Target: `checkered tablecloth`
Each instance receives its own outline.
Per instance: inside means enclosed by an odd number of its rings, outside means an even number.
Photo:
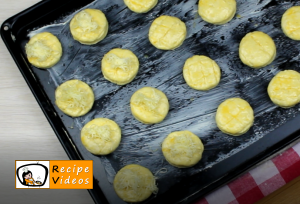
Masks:
[[[270,160],[251,170],[244,175],[237,179],[206,196],[206,197],[194,203],[195,204],[251,204],[256,202],[273,192],[300,175],[300,142],[298,144],[282,153],[274,158]]]

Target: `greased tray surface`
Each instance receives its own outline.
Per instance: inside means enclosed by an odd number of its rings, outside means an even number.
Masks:
[[[105,1],[95,1],[80,9],[89,8],[97,8],[104,12],[108,20],[110,28],[107,37],[101,42],[91,46],[83,45],[73,40],[69,28],[69,20],[80,10],[74,10],[58,17],[55,21],[48,24],[41,24],[24,32],[28,38],[23,38],[20,42],[20,48],[25,56],[24,47],[29,37],[37,33],[47,31],[57,36],[63,45],[63,57],[52,69],[42,70],[30,66],[34,73],[61,119],[74,147],[82,159],[90,159],[94,160],[95,179],[99,180],[99,185],[110,203],[123,203],[116,195],[111,186],[114,176],[119,169],[128,164],[135,163],[147,167],[156,175],[159,189],[159,194],[145,202],[152,203],[167,203],[167,199],[160,199],[161,196],[168,195],[173,190],[173,186],[180,184],[184,187],[184,181],[192,176],[211,173],[211,178],[195,185],[187,191],[189,195],[182,195],[180,199],[188,198],[192,194],[217,180],[216,175],[225,176],[220,173],[214,173],[216,166],[230,165],[228,158],[238,155],[241,161],[236,161],[235,165],[241,164],[251,157],[251,153],[243,154],[245,148],[250,149],[257,143],[262,143],[264,148],[273,146],[263,139],[266,135],[293,118],[299,119],[300,105],[287,109],[278,108],[270,100],[267,93],[267,86],[274,75],[281,70],[290,69],[300,71],[299,61],[300,43],[289,39],[284,35],[281,29],[281,17],[286,9],[297,4],[292,1],[250,0],[243,0],[237,1],[237,14],[232,21],[222,26],[211,25],[203,21],[197,13],[198,1],[166,0],[160,1],[156,7],[146,14],[136,14],[127,9],[121,0]],[[168,164],[163,157],[161,150],[161,144],[164,138],[170,133],[179,130],[189,130],[199,136],[204,143],[205,149],[202,160],[194,167],[186,169],[178,169]],[[80,130],[87,122],[98,117],[105,117],[113,120],[118,123],[122,130],[122,140],[118,149],[113,153],[107,156],[95,156],[89,153],[82,145],[80,139]],[[244,135],[240,137],[232,137],[221,132],[217,127],[214,120],[217,107],[221,102],[230,97],[240,97],[248,101],[255,111],[255,119],[254,126]],[[54,91],[57,86],[70,79],[79,79],[87,83],[93,88],[96,100],[93,109],[85,116],[73,119],[65,115],[55,106]],[[145,86],[150,86],[158,88],[166,94],[170,103],[170,112],[163,122],[153,125],[145,125],[137,121],[131,114],[129,103],[131,95],[137,90]],[[263,31],[271,36],[275,42],[277,49],[277,57],[271,65],[261,69],[253,69],[243,65],[238,56],[238,48],[240,40],[248,33],[256,30]],[[140,62],[140,70],[134,81],[124,86],[119,86],[111,83],[104,79],[100,68],[102,56],[113,48],[120,48],[129,49],[136,54]],[[185,60],[195,54],[208,56],[216,61],[222,70],[221,82],[217,87],[209,91],[196,91],[188,87],[182,76],[182,70]],[[187,37],[182,46],[174,51],[165,51],[159,50],[152,46],[148,39],[148,30],[154,19],[161,15],[169,15],[179,17],[187,26]],[[228,173],[234,170],[236,166],[228,167]],[[191,198],[181,202],[191,202]],[[258,153],[252,152],[253,156]]]

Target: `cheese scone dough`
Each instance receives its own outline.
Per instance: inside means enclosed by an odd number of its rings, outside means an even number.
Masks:
[[[113,184],[115,191],[120,198],[126,202],[135,203],[143,201],[147,199],[152,193],[156,194],[158,190],[158,189],[156,185],[155,177],[153,175],[150,170],[142,166],[135,164],[131,164],[122,168],[115,176]]]
[[[70,80],[65,82],[58,87],[57,88],[55,92],[55,97],[56,101],[55,102],[59,109],[66,114],[73,117],[77,117],[82,116],[89,112],[91,109],[93,105],[94,101],[94,95],[93,91],[90,86],[83,82],[79,80]]]
[[[254,120],[254,113],[252,108],[247,101],[244,100],[240,98],[231,98],[224,101],[224,102],[220,104],[217,110],[216,117],[216,122],[219,129],[223,132],[227,134],[235,136],[239,136],[247,132],[253,124]]]
[[[176,131],[178,132],[173,132],[166,137],[162,144],[162,151],[165,158],[170,164],[176,167],[181,168],[187,168],[193,166],[199,162],[201,160],[204,149],[203,143],[201,141],[198,136],[189,131]]]
[[[287,70],[279,72],[274,78],[273,78],[269,84],[268,88],[268,92],[269,96],[273,103],[283,108],[289,108],[294,106],[300,102],[300,73],[297,72],[293,70]]]
[[[105,118],[96,118],[89,122],[82,128],[81,133],[81,139],[82,143],[88,151],[96,155],[106,155],[111,153],[116,150],[120,143],[121,139],[121,130],[117,123],[109,119]]]
[[[234,0],[199,0],[198,8],[198,12],[202,19],[207,22],[212,24],[221,25],[226,23],[230,21],[234,16],[236,12],[236,1]]]
[[[203,90],[203,91],[212,89],[218,85],[220,81],[221,73],[220,69],[216,62],[208,57],[196,55],[186,60],[183,70],[183,75],[186,82],[191,88],[198,90]]]
[[[145,13],[149,11],[157,5],[158,0],[124,0],[124,2],[129,9],[134,12],[139,13]]]
[[[31,64],[39,68],[49,68],[55,65],[60,59],[62,55],[62,47],[60,42],[57,37],[52,34],[48,32],[42,32],[44,33],[40,33],[33,36],[26,45],[25,48],[27,56],[28,59]]]
[[[124,85],[130,82],[134,79],[138,72],[139,68],[139,61],[135,54],[129,50],[116,48],[110,51],[106,54],[104,56],[102,60],[102,64],[101,67],[104,78],[110,81],[119,85]]]
[[[102,40],[106,37],[108,30],[109,25],[108,24],[107,20],[103,12],[97,9],[86,9],[82,11],[81,11],[74,16],[70,23],[70,28],[73,38],[83,44],[90,45],[95,44]]]
[[[130,101],[131,111],[134,117],[139,121],[146,124],[151,124],[158,123],[164,120],[164,119],[167,115],[169,110],[169,103],[167,98],[165,94],[161,91],[155,88],[149,87],[143,87],[135,92],[132,96]]]
[[[183,41],[185,40],[187,31],[186,32],[186,27],[185,23],[180,20],[180,19],[176,17],[168,16],[163,15],[155,19],[151,25],[149,32],[149,39],[152,45],[159,49],[164,50],[172,50],[177,48],[182,45]]]
[[[264,67],[272,63],[276,56],[276,46],[272,38],[268,35],[264,33],[259,31],[254,31],[256,32],[251,32],[246,35],[242,40],[240,44],[239,51],[239,56],[243,63],[253,68],[259,68]]]
[[[300,40],[300,6],[295,6],[290,8],[284,13],[284,14],[282,18],[281,24],[283,32],[285,33],[285,35],[294,40]]]

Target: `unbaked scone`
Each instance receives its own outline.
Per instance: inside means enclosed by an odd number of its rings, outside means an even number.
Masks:
[[[183,75],[186,82],[191,88],[198,90],[203,90],[203,91],[212,89],[218,85],[220,80],[221,74],[220,68],[216,62],[208,57],[204,56],[194,55],[194,56],[186,60],[183,70]]]
[[[193,166],[199,162],[201,160],[204,149],[203,143],[201,141],[198,136],[189,131],[176,131],[178,132],[173,132],[168,135],[165,139],[162,144],[162,151],[165,158],[170,164],[176,167],[181,168],[185,168]]]
[[[198,8],[198,12],[202,19],[207,22],[212,24],[221,25],[226,23],[230,21],[234,16],[236,12],[236,1],[234,0],[199,0]]]
[[[85,9],[76,14],[73,18],[70,23],[70,28],[73,38],[83,44],[90,45],[95,44],[102,40],[106,37],[108,30],[108,23],[106,18],[103,12],[97,9]]]
[[[223,132],[227,134],[235,136],[239,136],[247,132],[253,124],[254,120],[254,113],[252,108],[247,101],[244,100],[240,98],[231,98],[226,100],[220,104],[217,110],[216,117],[216,122],[219,129]]]
[[[285,33],[285,35],[294,40],[300,40],[300,6],[295,6],[290,8],[284,13],[284,14],[282,18],[281,24],[283,32]]]
[[[169,104],[168,99],[165,94],[161,91],[155,88],[151,87],[143,87],[135,92],[132,96],[130,101],[131,111],[134,117],[139,121],[146,124],[151,124],[158,123],[164,120],[164,119],[167,115],[169,110]]]
[[[102,60],[101,67],[104,78],[110,81],[119,85],[124,85],[130,82],[134,79],[138,72],[139,68],[139,61],[135,54],[129,50],[116,48],[117,49],[113,49],[106,54],[104,56]]]
[[[116,175],[114,179],[113,186],[115,191],[120,198],[126,202],[135,203],[143,201],[147,199],[152,193],[156,194],[158,191],[155,178],[149,169],[139,165],[135,164],[131,164],[122,168]]]
[[[293,70],[287,70],[279,72],[274,78],[273,78],[269,84],[268,88],[268,92],[269,96],[273,103],[283,108],[289,108],[294,106],[300,102],[300,73],[297,72]]]
[[[251,32],[246,35],[242,40],[239,47],[239,56],[243,63],[253,68],[261,68],[266,66],[273,62],[276,56],[276,46],[272,38],[268,35],[260,31],[254,31],[256,32]]]
[[[59,109],[66,114],[73,117],[77,117],[85,115],[86,113],[90,111],[93,105],[94,101],[94,95],[93,91],[90,86],[83,82],[79,80],[70,80],[65,82],[58,87],[57,88],[55,92],[55,97],[56,101],[55,102]]]
[[[164,50],[173,50],[181,46],[186,37],[186,32],[187,34],[185,23],[180,20],[180,19],[176,17],[168,16],[163,15],[155,19],[151,25],[149,32],[149,39],[152,45],[159,49]]]
[[[158,0],[124,0],[124,2],[129,9],[134,12],[139,13],[145,13],[149,11],[157,5]]]
[[[109,119],[105,118],[96,118],[89,122],[82,128],[81,133],[81,139],[82,143],[88,151],[96,155],[106,155],[111,153],[116,150],[120,143],[121,139],[121,130],[117,123]]]
[[[52,34],[48,32],[42,32],[44,33],[40,33],[33,36],[26,45],[25,48],[28,60],[31,64],[39,68],[49,68],[55,65],[60,59],[62,55],[62,47],[60,42],[57,37]]]

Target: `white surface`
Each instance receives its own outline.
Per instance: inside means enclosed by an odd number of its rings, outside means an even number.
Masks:
[[[0,193],[1,203],[28,203],[34,201],[41,203],[70,203],[74,204],[81,203],[93,203],[92,199],[89,195],[87,190],[53,190],[45,189],[41,190],[25,189],[15,189],[15,160],[67,160],[68,158],[66,154],[49,124],[37,103],[4,44],[0,39],[0,115],[0,156]],[[38,0],[18,0],[14,1],[8,0],[0,0],[0,24],[8,18],[29,7],[38,2]]]
[[[300,143],[298,143],[298,144],[293,147],[293,148],[299,155],[300,157]]]
[[[250,173],[257,184],[258,185],[259,185],[269,179],[278,174],[279,174],[279,172],[277,168],[271,160],[268,160],[268,161],[264,163],[257,168],[250,170],[249,173]]]
[[[226,204],[231,202],[235,200],[236,199],[229,187],[226,185],[222,187],[205,197],[208,202],[208,203],[213,204]]]

